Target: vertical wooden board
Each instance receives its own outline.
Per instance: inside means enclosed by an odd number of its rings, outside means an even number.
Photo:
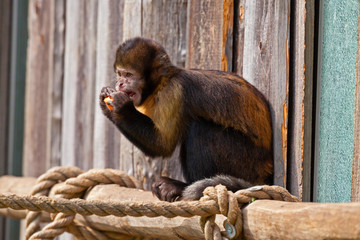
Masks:
[[[52,60],[50,50],[50,25],[52,20],[51,9],[51,1],[46,1],[34,0],[29,2],[29,37],[28,46],[27,69],[26,79],[25,114],[24,152],[23,159],[23,174],[26,176],[40,176],[45,170],[46,164],[47,142],[46,138],[47,136],[46,132],[48,123],[47,119],[48,103],[48,93],[50,72],[49,71],[50,67],[49,64]]]
[[[50,50],[49,73],[48,102],[48,114],[47,119],[48,125],[46,130],[47,134],[47,142],[46,147],[47,151],[46,158],[46,163],[47,169],[52,167],[61,165],[61,144],[62,112],[64,67],[65,36],[65,0],[52,1],[51,13],[52,19],[50,23]]]
[[[240,76],[243,76],[243,65],[244,53],[245,21],[245,8],[246,0],[239,0],[235,2],[237,4],[233,7],[235,8],[234,25],[234,49],[233,64],[234,62],[233,71],[236,73]]]
[[[180,67],[185,67],[186,45],[187,4],[187,0],[164,1],[160,0],[143,0],[142,7],[143,8],[142,15],[142,36],[148,38],[158,41],[166,50],[173,64]]]
[[[220,70],[222,66],[221,62],[222,58],[223,42],[223,16],[224,4],[222,1],[214,0],[205,0],[203,1],[189,0],[188,7],[188,16],[187,14],[188,22],[187,45],[187,59],[186,66],[190,68],[211,69]]]
[[[356,67],[356,77],[355,100],[355,112],[354,119],[355,117],[354,128],[354,150],[353,154],[352,173],[351,197],[351,201],[358,202],[360,201],[360,4],[359,7],[358,23],[357,30],[357,44]]]
[[[306,15],[305,6],[306,2],[302,0],[300,1],[294,1],[292,6],[294,14],[291,16],[293,23],[291,27],[292,40],[291,45],[291,51],[293,52],[291,60],[292,69],[292,73],[290,77],[290,91],[293,96],[293,101],[290,105],[289,114],[290,112],[289,122],[288,151],[289,149],[288,170],[289,168],[287,183],[287,187],[291,193],[301,198],[302,200],[302,181],[303,145],[304,135],[303,137],[304,105],[305,68],[305,23]]]
[[[242,59],[238,58],[236,70],[242,72],[243,77],[259,89],[266,97],[270,101],[273,122],[274,156],[275,170],[274,183],[283,186],[286,184],[287,150],[288,98],[289,64],[289,32],[290,10],[290,0],[282,1],[274,1],[257,0],[255,1],[240,1],[240,9],[243,13],[242,22],[239,24],[245,29],[243,32],[244,36],[239,35],[239,39],[243,39],[243,46]]]
[[[142,1],[132,0],[125,0],[124,3],[123,28],[123,41],[133,37],[140,36],[142,31],[141,27],[142,15]],[[121,135],[120,142],[120,166],[119,164],[120,169],[138,178],[142,181],[141,176],[137,176],[135,163],[134,160],[134,154],[139,158],[143,158],[143,156],[133,145],[125,136]]]
[[[122,40],[122,36],[124,1],[110,0],[112,1],[99,1],[98,11],[97,34],[96,70],[95,105],[94,136],[94,152],[93,167],[98,168],[119,168],[120,148],[120,132],[103,114],[99,106],[98,99],[102,87],[109,86],[114,86],[116,77],[114,71],[113,66],[115,58],[115,52]]]
[[[93,153],[94,107],[97,103],[95,95],[96,57],[97,15],[98,0],[84,1],[69,1],[66,2],[66,23],[65,56],[65,62],[63,114],[62,141],[62,165],[75,165],[87,170],[92,167]]]
[[[223,11],[222,38],[222,42],[221,63],[221,70],[226,71],[232,72],[233,70],[233,49],[234,37],[233,33],[234,27],[233,29],[234,23],[234,0],[223,0]]]
[[[143,11],[142,14],[142,36],[159,42],[166,50],[173,64],[181,67],[185,67],[186,39],[186,27],[187,1],[185,0],[168,1],[152,0],[144,0],[142,4]],[[151,181],[152,176],[166,176],[180,180],[183,180],[183,176],[179,159],[179,148],[176,148],[172,156],[168,158],[150,158],[135,154],[134,158],[137,174],[143,180],[146,187],[150,188]]]
[[[288,156],[288,177],[287,186],[291,193],[299,197],[304,201],[311,201],[311,181],[312,141],[312,123],[313,75],[314,53],[314,25],[315,1],[309,0],[307,1],[292,1],[292,21],[293,21],[291,33],[292,38],[291,47],[292,54],[291,65],[290,87],[291,99],[289,113],[289,133],[288,137],[289,141]]]

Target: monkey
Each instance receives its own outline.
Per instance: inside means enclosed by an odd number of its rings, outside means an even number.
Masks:
[[[180,161],[186,183],[163,176],[158,177],[152,184],[152,192],[161,200],[167,201],[188,200],[195,200],[200,198],[204,189],[208,186],[223,184],[231,191],[235,191],[260,184],[271,184],[273,177],[273,161],[272,126],[270,108],[268,101],[255,87],[238,75],[227,72],[214,70],[187,69],[178,67],[172,64],[168,55],[163,47],[154,40],[138,37],[123,42],[116,51],[114,70],[117,76],[115,87],[103,87],[99,97],[102,113],[137,147],[146,155],[152,157],[167,157],[172,154],[176,146],[180,146]],[[104,102],[106,97],[111,97],[113,110],[110,110]]]

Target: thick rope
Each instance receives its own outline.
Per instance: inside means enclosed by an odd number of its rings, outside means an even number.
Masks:
[[[35,196],[47,196],[51,188],[56,184],[64,181],[69,178],[79,176],[83,171],[76,167],[54,167],[46,172],[46,173],[40,176],[37,180],[37,182],[33,189],[31,194]],[[40,230],[41,216],[41,212],[28,212],[26,216],[26,229],[25,238],[28,239],[36,232]]]
[[[285,189],[278,186],[258,186],[233,193],[229,191],[222,185],[205,189],[203,198],[199,201],[183,201],[171,203],[167,202],[137,202],[125,201],[121,202],[105,201],[88,201],[77,198],[82,196],[87,189],[101,183],[115,183],[125,187],[142,188],[141,182],[120,171],[111,169],[94,169],[81,174],[82,170],[70,167],[67,168],[53,168],[40,177],[33,191],[34,196],[19,196],[11,194],[0,194],[0,208],[10,207],[16,210],[27,209],[34,212],[30,212],[28,218],[29,239],[52,239],[66,231],[71,232],[77,239],[112,239],[104,232],[98,231],[82,224],[74,219],[77,213],[85,216],[92,215],[105,216],[112,215],[121,217],[126,215],[137,217],[143,216],[152,217],[163,216],[169,218],[180,216],[185,217],[200,216],[200,222],[206,239],[236,239],[242,237],[242,219],[240,207],[257,199],[270,199],[295,202],[299,200]],[[53,222],[40,231],[33,231],[39,229],[40,217],[36,214],[41,211],[57,214]],[[226,232],[221,233],[215,222],[216,214],[222,214],[228,218],[224,223]],[[55,199],[40,195],[47,195],[53,185],[64,180],[69,177],[64,184],[56,189]],[[32,224],[31,220],[36,221]]]
[[[135,178],[126,174],[121,171],[112,169],[93,169],[85,173],[79,169],[74,167],[56,167],[39,177],[37,184],[32,193],[37,196],[42,195],[47,195],[51,187],[55,184],[59,182],[65,181],[65,184],[57,189],[55,193],[57,198],[74,198],[81,197],[87,189],[101,183],[110,184],[118,184],[125,187],[143,189],[141,182]],[[43,238],[52,239],[66,231],[71,233],[79,238],[86,239],[108,239],[102,232],[91,230],[87,227],[78,225],[71,225],[74,219],[73,213],[71,214],[61,214],[53,220],[53,222],[40,231],[40,213],[33,213],[29,212],[27,218],[27,226],[26,239],[41,239]]]

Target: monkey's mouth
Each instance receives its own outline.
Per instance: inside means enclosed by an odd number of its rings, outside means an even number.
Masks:
[[[134,92],[129,91],[125,91],[125,92],[128,96],[128,97],[132,99],[133,98],[135,97],[136,93]]]

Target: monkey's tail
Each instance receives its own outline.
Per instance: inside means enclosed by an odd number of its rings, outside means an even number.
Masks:
[[[234,192],[238,190],[245,189],[253,186],[248,182],[242,179],[227,175],[217,175],[217,176],[210,178],[206,178],[202,180],[199,180],[186,187],[182,193],[181,201],[182,200],[197,200],[199,199],[203,196],[203,192],[207,187],[211,186],[215,186],[219,184],[225,185],[227,189]]]

